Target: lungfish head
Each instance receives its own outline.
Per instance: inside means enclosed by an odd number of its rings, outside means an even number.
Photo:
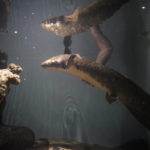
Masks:
[[[64,21],[64,16],[60,16],[52,18],[42,21],[40,25],[41,25],[42,28],[52,32],[57,35],[58,35],[60,31],[63,27]]]
[[[72,64],[75,57],[81,57],[77,54],[65,54],[61,55],[55,56],[45,61],[41,64],[42,67],[49,70],[58,71],[63,71],[63,72],[67,70],[71,65]]]
[[[58,36],[62,36],[63,37],[75,34],[76,31],[73,23],[67,19],[66,18],[65,16],[59,16],[57,17],[51,18],[41,22],[41,24],[40,24],[42,28],[47,30],[53,33]]]
[[[72,35],[76,33],[78,31],[76,31],[77,29],[75,21],[76,23],[78,19],[79,10],[76,10],[72,15],[68,16],[58,16],[42,21],[40,25],[41,25],[41,27],[51,32],[52,32],[56,35],[65,37],[66,36]]]

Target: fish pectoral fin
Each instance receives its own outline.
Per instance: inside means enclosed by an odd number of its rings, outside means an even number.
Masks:
[[[106,96],[105,96],[109,104],[111,104],[117,100],[118,100],[118,98],[116,94],[112,93],[106,93]]]
[[[73,20],[75,23],[78,19],[79,13],[79,8],[77,8],[72,15],[73,16]]]
[[[77,8],[72,15],[66,16],[65,17],[65,22],[77,22],[79,14],[79,8]]]

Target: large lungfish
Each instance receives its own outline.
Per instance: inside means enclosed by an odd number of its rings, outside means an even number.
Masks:
[[[77,9],[72,15],[66,16],[59,16],[51,18],[41,22],[42,29],[43,28],[47,30],[50,31],[59,36],[69,36],[84,31],[90,27],[94,25],[100,24],[108,18],[112,16],[123,4],[129,1],[130,0],[97,0],[95,1],[80,11]]]
[[[63,55],[55,56],[44,62],[40,65],[46,69],[56,71],[60,71],[74,75],[103,90],[107,93],[107,98],[109,101],[112,100],[119,99],[128,109],[135,117],[138,120],[146,127],[150,130],[150,95],[138,86],[132,81],[118,72],[110,68],[105,66],[81,57],[81,56],[73,54],[65,54]]]

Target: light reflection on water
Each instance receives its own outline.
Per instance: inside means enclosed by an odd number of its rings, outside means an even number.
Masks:
[[[141,8],[142,10],[146,10],[148,8],[145,6],[141,6]]]
[[[84,142],[88,142],[88,138],[86,130],[86,126],[82,114],[78,105],[74,103],[74,101],[72,97],[68,97],[67,100],[67,104],[65,106],[63,114],[63,137],[69,138]]]
[[[145,11],[150,9],[150,0],[138,0],[137,3],[138,3],[138,7],[142,10]]]

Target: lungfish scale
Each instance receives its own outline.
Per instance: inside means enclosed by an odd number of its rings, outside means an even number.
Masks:
[[[113,101],[115,97],[121,101],[134,116],[134,117],[146,127],[150,130],[150,95],[131,80],[125,76],[118,72],[113,69],[85,58],[83,58],[77,54],[65,54],[63,55],[59,55],[51,58],[42,63],[41,66],[48,70],[59,71],[74,75],[86,81],[92,85],[101,89],[105,91],[109,97],[113,96]]]

